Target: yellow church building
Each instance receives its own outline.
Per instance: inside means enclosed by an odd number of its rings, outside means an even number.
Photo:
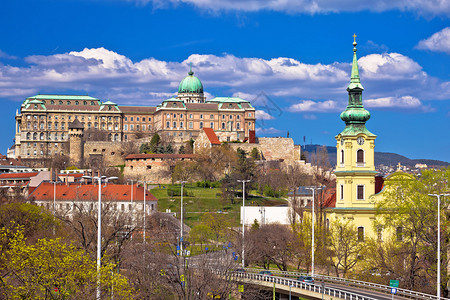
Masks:
[[[375,218],[376,208],[376,199],[381,196],[379,192],[381,185],[376,183],[376,174],[374,160],[374,152],[376,135],[372,133],[367,129],[365,124],[370,118],[370,113],[364,107],[362,101],[362,93],[364,89],[361,83],[359,73],[356,51],[356,41],[354,41],[352,70],[351,73],[351,79],[347,89],[349,97],[347,108],[340,115],[341,119],[345,122],[345,129],[335,137],[337,142],[337,162],[335,174],[336,176],[336,202],[335,207],[331,209],[329,217],[331,222],[337,219],[345,221],[350,221],[358,228],[358,239],[364,239],[367,237],[375,237],[375,232],[373,222]]]

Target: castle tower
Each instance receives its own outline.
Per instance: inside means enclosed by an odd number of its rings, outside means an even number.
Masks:
[[[362,102],[362,93],[364,89],[360,81],[356,51],[356,40],[353,41],[353,59],[350,83],[347,88],[349,97],[347,109],[339,115],[346,125],[343,131],[335,137],[337,141],[337,162],[335,176],[336,174],[336,209],[342,208],[356,212],[374,208],[374,204],[369,201],[369,197],[375,193],[375,180],[374,149],[376,136],[367,130],[365,124],[370,118],[370,113],[364,109]]]
[[[69,123],[69,153],[70,163],[76,166],[80,166],[83,164],[84,152],[83,134],[84,128],[83,124],[76,118],[72,123]]]

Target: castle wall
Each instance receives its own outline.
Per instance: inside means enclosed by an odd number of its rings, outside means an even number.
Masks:
[[[294,145],[294,142],[292,138],[270,137],[257,138],[258,142],[254,144],[248,143],[230,143],[230,146],[236,151],[238,147],[250,153],[253,148],[257,148],[260,152],[263,159],[268,160],[278,160],[293,161],[300,160],[300,151],[299,147]]]

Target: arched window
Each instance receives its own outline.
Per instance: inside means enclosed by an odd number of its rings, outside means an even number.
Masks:
[[[357,151],[357,163],[364,163],[364,150],[360,149],[358,150]]]
[[[236,129],[239,130],[240,130],[240,123],[236,123]]]
[[[225,128],[225,123],[223,122],[221,126],[221,129],[224,130]]]
[[[200,129],[204,128],[203,127],[203,122],[200,122]]]
[[[34,133],[33,136],[33,140],[37,140],[38,138],[38,137],[37,133]]]
[[[118,141],[119,136],[117,135],[119,134],[115,134],[114,137],[114,141]]]
[[[26,139],[29,140],[30,140],[31,136],[32,135],[28,132],[26,135]]]
[[[344,159],[344,150],[341,150],[341,164],[343,165],[345,160]]]
[[[40,140],[44,140],[44,133],[40,133]]]

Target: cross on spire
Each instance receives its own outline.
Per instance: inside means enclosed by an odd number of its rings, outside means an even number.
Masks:
[[[356,44],[356,39],[357,35],[355,34],[353,34],[354,41]]]

